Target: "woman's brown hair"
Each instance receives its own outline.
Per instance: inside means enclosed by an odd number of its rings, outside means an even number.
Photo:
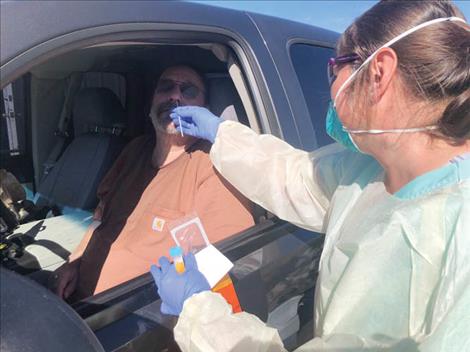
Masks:
[[[458,21],[453,22],[445,21],[425,27],[397,41],[390,47],[397,53],[399,74],[408,90],[416,97],[447,104],[438,123],[440,134],[455,144],[465,143],[470,137],[470,28],[468,24]],[[337,44],[338,55],[357,53],[363,62],[380,47],[388,41],[409,29],[429,20],[446,17],[458,17],[465,19],[462,13],[449,1],[440,0],[434,1],[419,0],[415,1],[397,0],[382,0],[357,19],[343,34]],[[367,70],[362,71],[355,84],[365,83],[368,79]]]

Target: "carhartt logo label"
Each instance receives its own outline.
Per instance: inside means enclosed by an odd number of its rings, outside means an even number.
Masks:
[[[159,232],[163,231],[164,223],[165,225],[165,220],[157,217],[155,217],[152,224],[152,229],[155,231],[159,231]]]

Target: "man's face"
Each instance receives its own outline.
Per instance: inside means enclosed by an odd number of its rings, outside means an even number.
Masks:
[[[171,67],[164,71],[159,80],[153,97],[152,108],[150,114],[151,119],[155,129],[168,134],[178,134],[169,116],[173,108],[177,106],[193,105],[196,106],[204,106],[205,102],[205,94],[203,81],[199,75],[189,67],[182,66]]]

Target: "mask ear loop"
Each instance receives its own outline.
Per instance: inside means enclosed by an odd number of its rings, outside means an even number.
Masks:
[[[458,17],[452,16],[454,17],[440,18],[434,19],[420,24],[400,34],[380,47],[363,62],[360,67],[351,74],[341,86],[338,90],[332,103],[334,108],[336,108],[336,102],[339,95],[349,84],[362,68],[366,66],[382,48],[389,47],[399,40],[420,29],[433,24],[446,21],[458,21],[466,23],[466,21]],[[343,130],[347,132],[351,141],[360,152],[362,152],[353,139],[351,134],[361,134],[370,133],[374,134],[389,133],[402,133],[422,131],[432,131],[438,128],[438,126],[428,126],[420,128],[410,129],[382,130],[352,130],[348,129],[343,126]]]
[[[376,134],[395,133],[399,134],[404,133],[412,133],[424,131],[432,131],[438,129],[438,126],[434,125],[430,125],[432,126],[419,127],[415,128],[397,129],[387,129],[381,130],[377,129],[365,130],[352,130],[345,127],[343,127],[343,130],[351,134]]]
[[[349,76],[339,89],[337,93],[333,102],[333,105],[336,106],[336,101],[339,95],[357,74],[361,69],[369,63],[380,50],[386,47],[390,47],[392,45],[396,42],[412,33],[425,27],[437,23],[447,21],[458,21],[466,23],[466,21],[458,17],[452,16],[454,17],[439,18],[424,22],[414,27],[413,27],[387,42],[380,47],[363,62],[360,67]]]

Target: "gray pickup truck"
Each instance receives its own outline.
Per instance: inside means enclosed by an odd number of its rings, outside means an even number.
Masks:
[[[0,351],[178,351],[172,335],[175,319],[160,313],[160,301],[151,276],[146,274],[69,306],[45,288],[48,274],[61,265],[81,240],[96,205],[96,186],[127,140],[142,134],[149,127],[148,110],[153,84],[163,68],[174,63],[192,63],[203,72],[208,83],[210,109],[247,125],[260,133],[274,134],[296,147],[310,151],[332,142],[324,131],[324,118],[330,97],[325,68],[328,58],[333,56],[337,33],[307,25],[262,15],[185,2],[135,1],[1,1],[1,88],[3,94],[0,149],[2,175],[13,175],[23,187],[18,200],[30,211],[13,213],[2,201],[0,232],[1,276],[1,306]],[[275,218],[263,209],[256,209],[256,225],[221,242],[216,245],[234,264],[231,276],[242,308],[277,328],[287,348],[292,350],[313,336],[313,294],[324,235],[307,231]],[[85,116],[71,116],[71,103],[81,90],[91,88],[110,91],[118,98],[123,114],[110,118],[105,126]],[[91,105],[86,107],[90,111],[97,107]]]

